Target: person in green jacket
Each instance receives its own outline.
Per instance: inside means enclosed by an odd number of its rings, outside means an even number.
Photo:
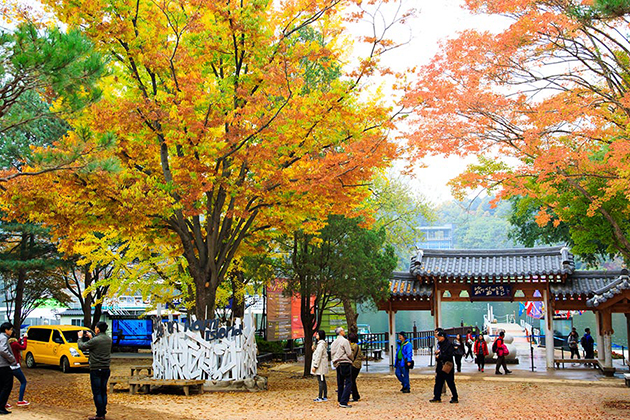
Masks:
[[[112,339],[106,333],[108,325],[102,321],[97,323],[95,330],[96,335],[93,338],[91,332],[78,331],[78,348],[83,351],[89,350],[90,379],[94,402],[96,407],[96,416],[87,418],[90,420],[104,420],[106,415],[107,395],[107,383],[110,376],[110,366],[112,343]]]

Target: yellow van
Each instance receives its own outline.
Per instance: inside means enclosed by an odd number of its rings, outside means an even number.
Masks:
[[[32,326],[27,329],[28,339],[27,349],[23,351],[24,360],[28,368],[32,368],[39,364],[55,365],[59,366],[62,372],[67,373],[73,368],[88,367],[88,351],[83,352],[77,348],[78,330],[91,331],[87,328],[78,326],[66,325],[43,325],[41,326]]]

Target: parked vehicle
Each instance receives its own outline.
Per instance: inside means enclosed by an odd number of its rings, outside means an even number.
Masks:
[[[68,373],[72,368],[88,367],[88,351],[83,352],[77,348],[78,330],[91,331],[87,328],[78,326],[66,325],[44,325],[29,327],[27,331],[28,335],[28,345],[23,356],[27,367],[32,368],[39,364],[55,365],[59,366],[63,373]]]

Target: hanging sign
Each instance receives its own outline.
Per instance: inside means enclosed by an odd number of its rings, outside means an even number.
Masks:
[[[511,286],[507,284],[472,284],[471,287],[471,291],[470,295],[471,299],[475,299],[502,298],[511,298]]]

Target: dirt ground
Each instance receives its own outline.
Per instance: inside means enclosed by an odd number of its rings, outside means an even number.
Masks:
[[[448,397],[440,404],[430,404],[433,382],[431,375],[412,375],[410,394],[402,394],[397,380],[390,374],[361,374],[358,379],[361,401],[346,410],[336,406],[334,372],[328,376],[329,402],[314,403],[313,399],[318,395],[316,379],[302,379],[295,372],[300,369],[283,366],[276,366],[260,372],[269,378],[269,391],[254,393],[210,393],[185,397],[181,391],[173,390],[145,395],[131,395],[120,385],[109,399],[107,419],[115,420],[253,419],[459,419],[508,419],[512,420],[551,419],[591,420],[596,419],[630,419],[630,388],[624,387],[621,380],[599,381],[550,382],[540,379],[495,376],[490,374],[458,376],[456,380],[460,397],[460,404],[448,404]],[[26,397],[32,404],[26,408],[14,408],[10,419],[74,420],[86,418],[94,413],[87,371],[65,374],[52,367],[24,369],[29,382]],[[115,359],[112,367],[113,375],[128,375],[130,365],[139,364],[137,360]],[[18,384],[16,380],[10,402],[16,402]]]

